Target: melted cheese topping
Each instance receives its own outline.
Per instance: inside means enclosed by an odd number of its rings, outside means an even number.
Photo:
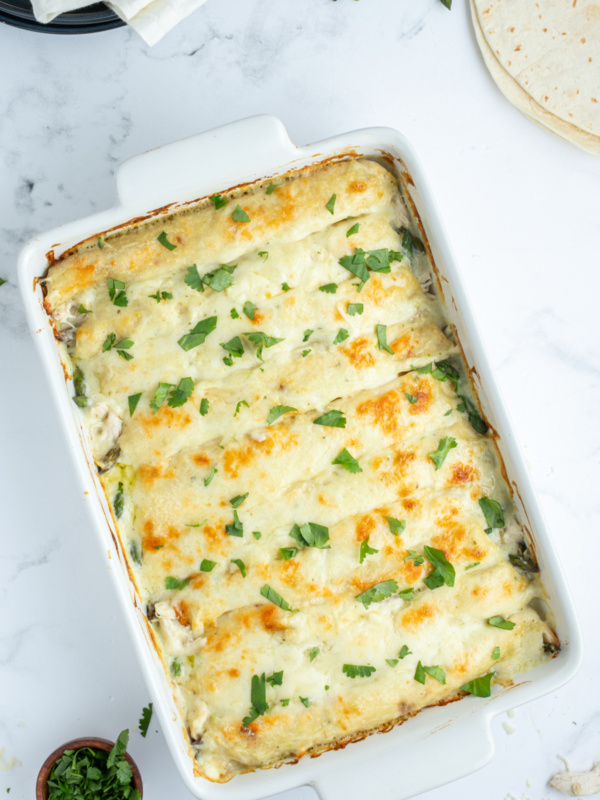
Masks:
[[[431,288],[431,270],[427,257],[405,248],[409,218],[394,177],[374,161],[351,159],[290,176],[269,192],[266,185],[224,196],[225,206],[209,202],[167,218],[155,219],[99,241],[96,236],[51,266],[46,281],[46,306],[82,378],[77,388],[99,466],[140,590],[147,604],[201,774],[217,781],[323,749],[396,722],[426,706],[457,696],[465,684],[494,670],[497,681],[542,662],[556,645],[556,636],[536,611],[544,594],[534,574],[515,569],[508,557],[522,552],[523,535],[488,435],[477,433],[468,421],[463,394],[471,395],[462,370],[459,389],[439,371],[416,371],[435,361],[460,367],[457,344],[444,333],[445,318]],[[371,271],[364,287],[339,261],[359,250],[393,252],[389,272]],[[423,556],[425,546],[441,551],[456,572],[456,580],[431,589],[432,564]],[[190,286],[190,265],[201,277],[226,264],[226,289]],[[505,527],[490,534],[479,500],[486,497],[502,504]],[[186,350],[177,343],[200,322],[213,316],[217,322],[201,344]],[[327,531],[322,546],[306,546],[298,527],[310,522]],[[393,588],[369,603],[356,598],[384,581]],[[106,279],[122,281],[127,302],[115,306],[119,283],[111,299]],[[342,428],[314,423],[332,410],[346,423]],[[345,448],[359,464],[351,471],[334,462]],[[438,466],[431,457],[443,440],[454,444]],[[444,670],[419,681],[414,678],[419,664]],[[515,623],[510,630],[488,624],[492,616]],[[379,326],[384,325],[389,351],[378,345]],[[272,337],[260,351],[252,332]],[[289,409],[269,423],[270,411],[278,405]],[[241,206],[250,221],[236,221],[235,206]],[[154,393],[167,383],[160,403]]]

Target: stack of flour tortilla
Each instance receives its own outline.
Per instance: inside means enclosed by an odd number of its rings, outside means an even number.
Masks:
[[[478,43],[487,66],[498,87],[513,104],[535,122],[566,140],[592,153],[600,155],[600,2],[594,0],[480,0],[470,0],[473,22]]]

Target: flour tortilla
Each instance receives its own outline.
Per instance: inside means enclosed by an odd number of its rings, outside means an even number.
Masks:
[[[600,154],[600,137],[595,132],[600,130],[600,102],[594,103],[591,98],[600,100],[600,7],[584,0],[547,0],[542,21],[538,20],[538,4],[522,0],[471,0],[471,10],[476,37],[486,65],[499,88],[514,105],[540,126],[592,153]],[[578,27],[585,23],[587,32],[576,40]],[[558,8],[564,15],[564,24],[558,24]],[[575,7],[580,9],[578,18],[568,14]],[[545,21],[551,18],[554,22],[554,27]],[[519,68],[522,63],[528,64],[524,69]]]

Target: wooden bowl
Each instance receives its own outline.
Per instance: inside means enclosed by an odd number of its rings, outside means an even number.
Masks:
[[[85,737],[68,741],[53,751],[45,760],[39,772],[36,784],[36,800],[47,800],[48,796],[47,780],[55,763],[63,754],[65,750],[75,750],[87,747],[107,752],[110,752],[114,746],[115,742],[102,738],[89,738]],[[124,757],[132,767],[133,777],[133,785],[140,793],[141,798],[143,795],[143,786],[140,772],[132,757],[126,752]]]

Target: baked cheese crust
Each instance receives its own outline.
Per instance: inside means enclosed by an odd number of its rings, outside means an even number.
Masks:
[[[558,646],[542,590],[487,428],[475,405],[457,346],[433,287],[431,266],[394,176],[374,160],[348,159],[309,169],[274,182],[215,196],[193,207],[84,242],[50,267],[45,283],[45,303],[75,374],[75,397],[88,428],[96,462],[190,738],[198,773],[216,782],[322,750],[403,720],[423,707],[470,692],[484,696],[492,685],[547,660]]]

